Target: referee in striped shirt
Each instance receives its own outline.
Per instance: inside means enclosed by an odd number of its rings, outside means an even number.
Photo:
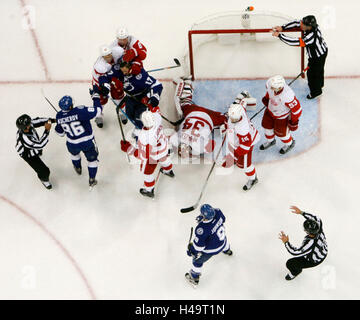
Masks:
[[[56,120],[49,118],[37,118],[31,119],[30,115],[24,114],[19,117],[16,121],[16,125],[18,129],[16,141],[16,149],[19,155],[33,168],[41,182],[47,189],[51,189],[53,185],[49,182],[50,170],[39,157],[42,155],[42,150],[48,142],[48,137],[50,132],[51,126]],[[45,126],[44,134],[40,138],[35,128]]]
[[[289,238],[282,230],[279,236],[289,253],[296,257],[287,261],[286,265],[289,271],[285,278],[287,280],[291,280],[301,273],[303,269],[317,266],[325,260],[328,251],[326,239],[323,230],[322,221],[317,216],[302,211],[295,206],[291,206],[292,212],[293,213],[301,215],[306,219],[303,225],[304,229],[307,234],[300,248],[295,247],[289,242]]]
[[[288,23],[282,26],[277,26],[273,28],[273,36],[279,37],[280,40],[288,45],[305,47],[308,57],[308,65],[309,69],[307,72],[308,84],[310,92],[307,96],[308,99],[313,99],[321,95],[324,84],[324,67],[328,51],[327,46],[317,25],[316,18],[312,15],[304,17],[301,21],[296,20]],[[300,27],[303,32],[303,36],[299,38],[290,37],[280,33],[281,31]]]

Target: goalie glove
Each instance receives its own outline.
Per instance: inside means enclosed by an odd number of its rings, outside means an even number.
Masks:
[[[289,120],[288,126],[291,132],[292,131],[296,131],[298,128],[298,126],[299,120],[293,121],[294,120]]]

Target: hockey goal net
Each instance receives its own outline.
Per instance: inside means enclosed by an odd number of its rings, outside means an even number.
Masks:
[[[193,24],[188,33],[188,48],[185,52],[183,59],[184,64],[188,69],[185,73],[192,75],[193,79],[200,78],[250,79],[267,77],[276,74],[281,74],[288,77],[294,76],[304,69],[304,48],[292,47],[285,44],[271,34],[272,27],[284,24],[295,19],[280,13],[264,11],[231,11],[208,16]],[[300,28],[287,31],[295,37],[300,37],[301,33]]]

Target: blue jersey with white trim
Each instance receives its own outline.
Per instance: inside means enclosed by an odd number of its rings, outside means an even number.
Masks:
[[[202,221],[196,226],[195,231],[195,237],[193,243],[193,248],[198,251],[210,254],[215,254],[220,252],[224,249],[227,242],[225,231],[225,226],[223,225],[225,221],[225,217],[220,209],[215,209],[215,215],[213,219],[208,221]]]
[[[66,111],[61,110],[57,113],[56,118],[56,122],[57,124],[55,128],[56,133],[63,137],[66,133],[68,143],[77,144],[88,141],[93,139],[93,132],[92,127],[90,121],[92,119],[101,113],[101,107],[93,106],[94,107],[78,106],[70,110]]]

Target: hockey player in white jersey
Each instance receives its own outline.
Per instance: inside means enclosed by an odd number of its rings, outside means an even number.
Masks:
[[[258,181],[255,168],[252,162],[252,153],[254,145],[261,139],[258,132],[251,122],[246,113],[246,101],[242,99],[239,103],[235,103],[230,106],[228,112],[228,119],[226,132],[227,144],[227,153],[222,163],[223,167],[227,168],[231,167],[235,164],[240,168],[244,170],[246,175],[248,178],[248,182],[243,187],[244,191],[250,190]]]
[[[212,137],[212,133],[214,129],[218,128],[227,122],[227,118],[223,113],[211,110],[201,106],[197,105],[192,101],[193,91],[192,81],[189,79],[175,79],[176,86],[174,99],[178,117],[183,119],[177,132],[170,137],[170,141],[173,146],[178,149],[178,153],[180,157],[185,158],[213,152],[215,146],[215,142]],[[237,103],[244,99],[252,105],[256,105],[256,99],[251,97],[247,91],[243,91],[236,99]]]
[[[266,142],[260,146],[260,150],[265,150],[276,144],[275,136],[277,136],[284,145],[280,150],[280,154],[284,154],[290,151],[295,145],[295,140],[292,138],[291,131],[296,131],[298,128],[299,119],[302,113],[302,109],[299,101],[296,97],[294,92],[285,82],[284,78],[277,74],[269,79],[266,84],[266,93],[262,100],[262,101],[267,108],[264,113],[262,121],[262,125],[265,130],[265,134]]]
[[[121,150],[141,160],[140,169],[144,177],[144,186],[139,190],[142,195],[154,198],[155,178],[155,169],[159,163],[161,167],[160,172],[172,178],[175,176],[175,175],[172,169],[172,163],[168,153],[168,140],[164,133],[162,124],[161,123],[161,116],[159,112],[144,111],[141,115],[141,119],[143,126],[138,136],[137,147],[133,146],[127,141],[121,140]]]
[[[100,49],[100,55],[96,61],[93,68],[92,75],[92,90],[90,90],[91,95],[95,93],[100,95],[100,102],[103,107],[108,101],[108,95],[110,92],[112,97],[118,104],[124,96],[122,83],[116,78],[112,79],[111,83],[110,85],[101,83],[100,78],[103,76],[108,75],[112,72],[111,70],[114,65],[119,62],[124,53],[124,51],[121,47],[111,48],[107,46],[101,46]],[[102,114],[94,119],[98,127],[103,128],[103,112]]]
[[[117,30],[116,35],[116,40],[110,44],[110,48],[115,48],[119,47],[124,50],[124,54],[122,60],[131,64],[131,74],[136,75],[140,73],[143,66],[143,61],[147,55],[147,50],[145,46],[136,38],[134,36],[130,35],[126,27],[122,27]]]

